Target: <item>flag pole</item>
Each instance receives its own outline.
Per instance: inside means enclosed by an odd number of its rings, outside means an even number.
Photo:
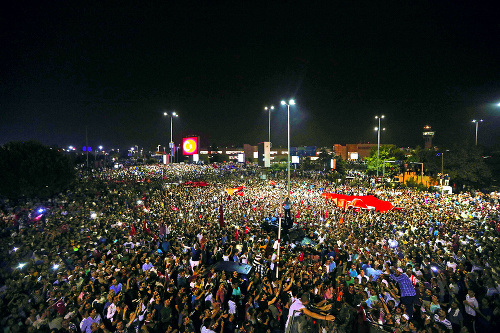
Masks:
[[[279,265],[280,259],[281,233],[281,214],[283,210],[282,193],[281,189],[280,192],[280,204],[281,204],[279,220],[278,233],[278,239],[277,254],[276,273],[276,279],[279,279]]]

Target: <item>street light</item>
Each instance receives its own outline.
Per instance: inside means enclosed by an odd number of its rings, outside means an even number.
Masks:
[[[274,106],[271,105],[270,107],[265,106],[264,110],[269,111],[269,142],[271,142],[270,138],[271,136],[271,110],[274,110]]]
[[[377,179],[379,175],[379,159],[380,143],[380,139],[381,123],[381,119],[385,118],[384,114],[380,116],[375,116],[375,119],[378,119],[378,127],[374,127],[377,132],[378,141],[377,148]],[[384,130],[385,130],[385,128],[381,129]]]
[[[291,98],[287,104],[284,100],[281,101],[281,105],[286,105],[287,107],[287,117],[288,137],[288,145],[287,164],[287,168],[288,172],[287,179],[287,192],[288,192],[287,196],[289,195],[290,191],[290,105],[295,105],[295,101]]]
[[[441,157],[441,173],[440,180],[441,192],[441,196],[443,193],[443,187],[444,169],[444,154],[445,152],[449,152],[451,150],[445,150],[440,153]]]
[[[171,149],[171,154],[169,155],[173,156],[172,153],[172,149],[174,144],[173,141],[173,117],[178,117],[178,115],[175,111],[170,114],[171,123],[170,140],[169,148]],[[166,112],[164,112],[164,116],[168,116],[168,113]]]
[[[476,127],[475,132],[475,145],[477,146],[478,130],[478,126],[480,122],[484,122],[483,121],[482,119],[478,120],[475,120],[475,119],[471,122],[475,123]]]

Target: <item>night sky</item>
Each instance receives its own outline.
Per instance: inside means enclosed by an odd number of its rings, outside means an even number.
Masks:
[[[422,126],[429,124],[436,132],[434,144],[444,146],[463,140],[474,140],[475,126],[471,121],[475,118],[485,119],[479,126],[479,143],[488,146],[500,144],[500,72],[500,26],[497,7],[488,7],[476,1],[402,1],[330,1],[318,2],[196,1],[106,1],[94,6],[74,1],[12,2],[1,9],[0,94],[0,144],[15,140],[37,140],[50,145],[84,145],[87,127],[90,146],[104,145],[107,149],[137,146],[148,149],[170,141],[170,121],[162,112],[175,111],[181,116],[173,120],[174,141],[191,134],[200,135],[202,147],[213,143],[219,146],[254,144],[268,139],[268,115],[263,106],[274,104],[275,109],[271,116],[271,140],[274,146],[287,146],[286,109],[278,105],[281,99],[295,98],[297,105],[291,108],[291,145],[331,146],[335,143],[377,142],[375,115],[385,114],[381,142],[413,147],[423,145]]]

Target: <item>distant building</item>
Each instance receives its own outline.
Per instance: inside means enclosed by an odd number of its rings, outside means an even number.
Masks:
[[[369,156],[372,149],[377,147],[377,144],[363,143],[359,143],[357,144],[348,144],[344,145],[336,144],[333,147],[336,155],[345,160],[362,160]],[[210,154],[227,154],[229,160],[237,160],[237,155],[244,152],[245,160],[252,160],[257,163],[258,157],[258,145],[254,145],[245,144],[242,148],[238,147],[224,148],[218,151],[209,151],[207,148],[199,150],[201,155]],[[320,149],[315,146],[301,146],[299,147],[290,147],[290,156],[299,156],[301,161],[303,158],[308,157],[312,160],[317,160]],[[288,151],[286,147],[272,147],[269,152],[271,163],[280,162],[286,162]],[[326,149],[329,153],[332,149]]]
[[[377,144],[365,144],[359,143],[361,144],[347,144],[344,146],[337,144],[334,145],[335,154],[340,157],[344,160],[361,160],[365,158],[370,156],[370,153],[373,147],[377,147]]]

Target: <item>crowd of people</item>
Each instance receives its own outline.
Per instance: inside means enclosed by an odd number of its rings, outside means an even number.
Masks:
[[[1,203],[0,324],[5,332],[193,332],[212,333],[259,332],[366,332],[375,327],[388,332],[456,333],[500,329],[499,198],[494,194],[468,192],[446,195],[407,189],[355,188],[330,183],[318,175],[292,177],[290,192],[286,192],[286,179],[278,174],[263,180],[260,170],[235,166],[176,165],[132,167],[81,174],[71,190],[45,202]],[[325,192],[362,195],[370,194],[389,201],[398,208],[387,212],[337,207],[335,203],[320,195]],[[293,231],[301,229],[310,242],[302,243],[284,233],[279,241],[275,232],[261,227],[266,217],[284,218],[293,219]],[[253,266],[249,275],[235,269],[220,270],[216,264],[224,261]]]

